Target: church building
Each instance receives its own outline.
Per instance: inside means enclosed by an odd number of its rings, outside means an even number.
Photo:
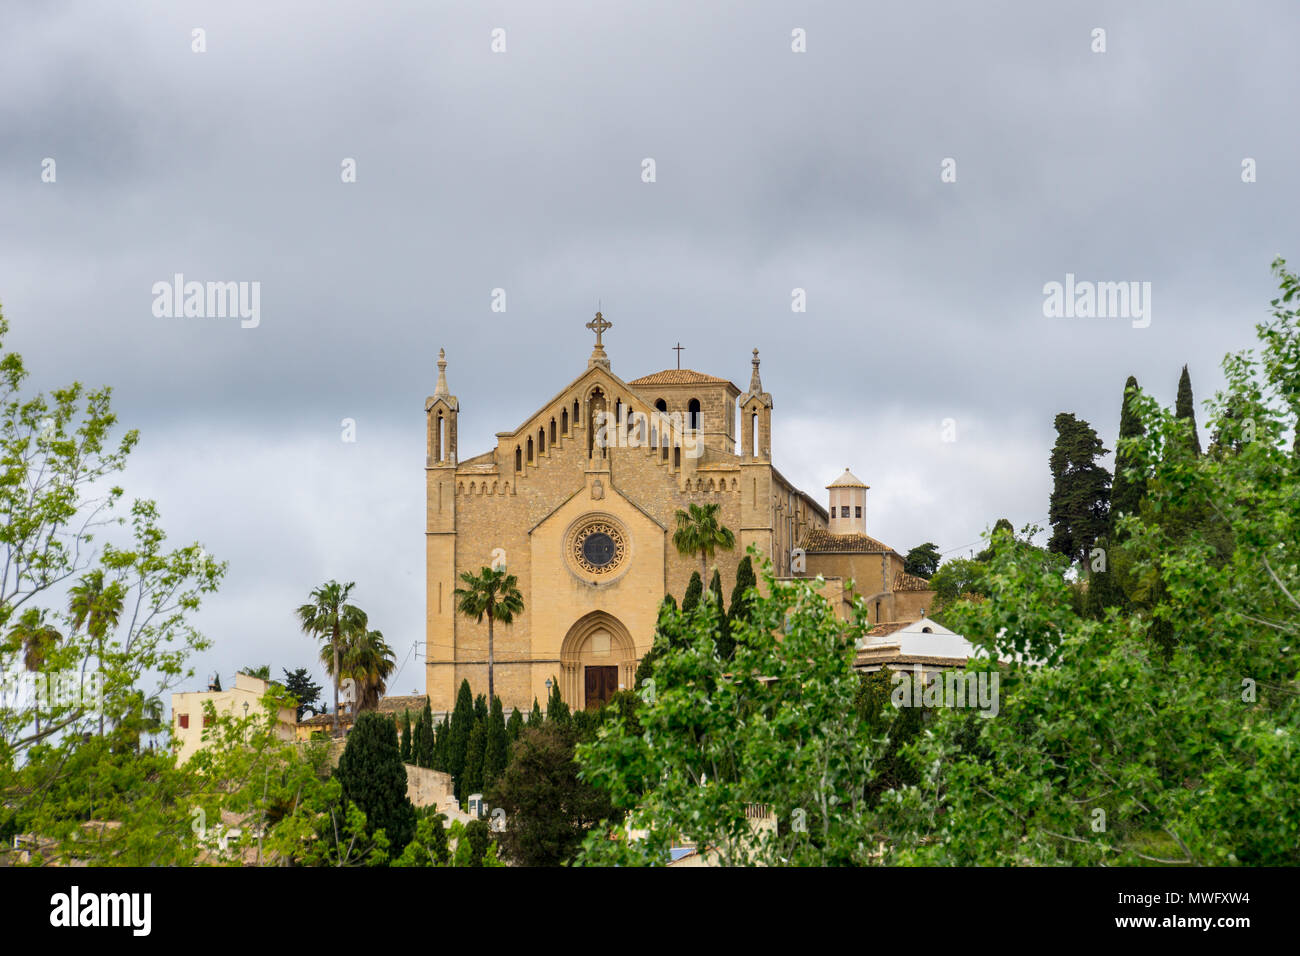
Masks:
[[[525,608],[511,624],[493,628],[494,686],[507,712],[547,700],[550,680],[557,679],[563,699],[574,710],[598,706],[620,689],[631,689],[639,660],[651,649],[660,601],[669,592],[680,600],[693,572],[702,570],[698,554],[680,555],[672,543],[676,512],[693,504],[718,503],[720,523],[733,531],[737,546],[713,558],[729,597],[738,565],[751,543],[770,558],[777,576],[827,576],[827,597],[840,601],[849,577],[867,602],[873,623],[920,611],[933,596],[927,582],[902,573],[903,557],[865,534],[866,486],[847,472],[830,487],[830,512],[774,467],[771,443],[773,399],[762,387],[756,348],[747,392],[724,378],[675,367],[626,381],[613,373],[602,335],[612,326],[599,312],[587,326],[597,338],[586,368],[514,428],[497,433],[494,448],[466,460],[458,457],[458,399],[448,391],[445,352],[439,354],[436,390],[427,400],[426,639],[427,691],[434,711],[450,711],[461,681],[467,678],[476,695],[487,691],[488,626],[455,612],[461,573],[502,566],[517,577]]]

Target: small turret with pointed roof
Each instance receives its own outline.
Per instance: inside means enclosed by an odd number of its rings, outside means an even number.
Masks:
[[[427,464],[431,466],[439,464],[455,466],[457,456],[457,420],[459,408],[458,399],[449,393],[446,377],[446,366],[445,349],[440,349],[437,363],[438,375],[434,393],[426,399],[425,407],[427,420]]]
[[[854,475],[846,466],[843,474],[826,487],[830,491],[829,502],[830,523],[829,530],[831,534],[866,534],[865,515],[867,485]]]
[[[446,399],[450,397],[446,377],[446,371],[447,363],[445,357],[445,349],[440,348],[437,364],[438,370],[437,381],[433,397]]]
[[[749,391],[740,397],[742,457],[747,460],[771,460],[771,412],[773,405],[772,396],[763,390],[760,374],[759,351],[756,347],[753,351],[751,380]]]

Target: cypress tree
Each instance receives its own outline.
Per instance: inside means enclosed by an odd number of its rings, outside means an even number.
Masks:
[[[1115,549],[1120,539],[1117,530],[1117,518],[1121,515],[1136,515],[1147,487],[1145,475],[1129,475],[1135,464],[1133,456],[1124,450],[1124,439],[1140,437],[1146,430],[1136,409],[1132,404],[1140,388],[1135,376],[1128,376],[1122,398],[1118,440],[1116,444],[1115,465],[1106,530],[1101,542],[1106,552],[1105,571],[1090,572],[1085,607],[1088,614],[1099,619],[1103,617],[1105,608],[1113,606],[1126,607],[1128,603],[1124,583],[1119,578],[1119,571],[1114,562],[1116,555]]]
[[[447,760],[447,770],[456,782],[456,792],[459,799],[461,792],[459,781],[464,774],[470,737],[474,722],[474,713],[472,693],[468,681],[463,680],[458,693],[455,707],[451,716]]]
[[[399,855],[413,835],[415,826],[415,810],[407,796],[407,773],[402,761],[395,724],[389,717],[373,712],[363,712],[358,718],[347,738],[347,742],[335,773],[340,785],[343,800],[352,802],[366,814],[368,832],[383,829],[390,843],[392,855]]]
[[[715,568],[710,584],[709,593],[709,599],[716,609],[718,616],[718,632],[715,641],[716,651],[721,659],[727,660],[731,658],[734,648],[730,635],[730,630],[726,615],[726,610],[723,597],[720,572]]]
[[[484,762],[487,736],[486,722],[476,720],[468,740],[466,764],[461,784],[456,793],[458,799],[464,801],[471,793],[479,793],[483,791],[485,766]]]
[[[703,586],[701,577],[698,572],[693,572],[688,585],[681,607],[682,612],[689,612],[695,609],[698,605],[701,599],[703,591]]]
[[[557,681],[554,676],[546,714],[547,722],[552,721],[562,726],[567,726],[570,722],[570,710],[562,698]]]
[[[507,723],[507,732],[509,741],[513,742],[517,740],[524,727],[524,721],[517,707],[514,707]]]
[[[494,697],[487,726],[487,738],[485,746],[484,769],[484,784],[490,787],[499,777],[504,770],[508,761],[509,737],[502,704],[499,697]]]
[[[1048,542],[1047,549],[1088,566],[1090,552],[1097,538],[1105,534],[1108,523],[1110,488],[1110,474],[1095,461],[1107,451],[1089,423],[1063,411],[1054,418],[1057,437],[1049,462],[1054,484],[1049,503],[1049,519],[1053,532]]]
[[[489,715],[488,703],[484,694],[478,694],[475,700],[474,707],[474,716],[476,721],[481,721],[486,723]]]
[[[404,763],[412,763],[412,727],[409,710],[403,712],[401,735],[401,756]]]
[[[1145,433],[1145,428],[1135,408],[1130,407],[1130,398],[1140,390],[1135,376],[1129,376],[1125,386],[1119,430],[1115,462],[1115,472],[1112,486],[1110,511],[1112,518],[1119,514],[1136,515],[1139,511],[1139,507],[1146,490],[1146,477],[1141,475],[1130,477],[1128,472],[1134,465],[1133,457],[1124,450],[1122,440],[1139,437]],[[1190,384],[1188,396],[1190,402]],[[1180,404],[1182,399],[1180,386]]]
[[[1198,457],[1202,454],[1197,429],[1193,396],[1188,367],[1184,365],[1180,376],[1176,402],[1176,418],[1187,420],[1190,428],[1189,446]]]
[[[737,623],[751,621],[754,595],[746,593],[757,586],[750,555],[745,555],[738,565],[735,582],[727,615],[729,635],[734,652],[735,643],[734,628]]]
[[[442,772],[449,772],[450,730],[449,715],[444,713],[442,721],[438,726],[435,737],[431,767]]]
[[[526,726],[531,727],[540,727],[543,722],[543,716],[537,699],[535,696],[533,707],[528,717]]]
[[[419,718],[419,731],[420,743],[415,752],[417,766],[433,769],[436,744],[436,737],[432,720],[432,714],[430,704],[426,697],[425,706]]]
[[[411,755],[410,762],[420,766],[420,760],[424,745],[423,742],[423,736],[424,728],[421,720],[417,719],[413,725],[411,747]]]
[[[992,541],[997,534],[1005,533],[1014,535],[1014,528],[1009,519],[1004,517],[998,519],[995,523],[990,534],[990,547],[984,549],[975,556],[973,560],[979,562],[987,562],[991,560],[993,555]]]

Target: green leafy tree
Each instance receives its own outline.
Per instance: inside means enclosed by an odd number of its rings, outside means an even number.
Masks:
[[[472,820],[462,825],[458,820],[452,824],[451,834],[456,844],[452,865],[467,867],[484,867],[499,866],[496,843],[491,839],[491,833],[487,823],[482,820]]]
[[[1002,533],[1005,533],[1014,535],[1014,528],[1010,520],[1004,517],[997,520],[994,525],[990,536]],[[987,563],[992,558],[992,549],[989,547],[982,550],[973,557],[976,562]]]
[[[266,664],[255,667],[246,667],[241,670],[242,673],[271,683],[270,665]]]
[[[292,672],[282,668],[285,678],[282,684],[286,689],[296,700],[296,719],[301,721],[306,710],[316,710],[322,702],[320,697],[322,686],[314,682],[306,668],[297,668]]]
[[[1050,458],[1053,487],[1049,507],[1049,520],[1053,529],[1047,549],[1086,566],[1095,541],[1106,532],[1110,492],[1110,475],[1095,460],[1108,452],[1089,424],[1069,413],[1059,413],[1055,420],[1057,439]]]
[[[657,694],[634,710],[641,732],[634,735],[622,715],[609,715],[593,742],[576,747],[581,779],[606,792],[620,815],[618,825],[594,830],[586,837],[578,862],[589,864],[664,864],[676,839],[686,835],[716,855],[721,865],[866,863],[876,848],[864,825],[868,787],[880,746],[853,707],[861,683],[853,668],[854,640],[865,631],[865,608],[859,599],[849,622],[840,621],[814,580],[778,581],[765,563],[763,573],[768,594],[755,600],[754,621],[740,625],[735,657],[725,665],[713,651],[718,618],[712,604],[664,622],[666,630],[680,632],[657,663]],[[780,824],[775,831],[755,832],[747,812],[755,805],[770,807]],[[648,833],[644,839],[629,840],[624,825]]]
[[[28,695],[0,695],[0,832],[35,833],[50,841],[42,859],[137,865],[184,863],[187,821],[172,794],[183,785],[180,770],[169,770],[170,753],[135,752],[146,717],[142,703],[160,697],[194,674],[187,661],[210,644],[191,622],[205,596],[216,590],[226,570],[197,544],[176,548],[169,543],[154,502],[138,499],[124,512],[125,491],[117,482],[139,437],[135,430],[118,435],[110,388],[88,389],[77,382],[46,394],[25,392],[28,373],[21,356],[3,347],[9,325],[0,314],[0,513],[0,673],[14,674],[39,660],[43,673],[59,675],[60,693],[38,703]],[[11,860],[12,841],[0,845],[0,866]],[[31,608],[47,608],[45,618],[23,617]],[[41,633],[47,627],[58,629],[59,641]],[[102,826],[110,818],[122,826]]]
[[[347,738],[347,743],[336,770],[343,799],[353,804],[365,814],[369,833],[383,829],[393,854],[400,854],[412,837],[415,827],[415,811],[407,795],[407,777],[400,751],[394,723],[389,717],[368,711],[359,715]]]
[[[657,626],[651,649],[645,654],[639,664],[634,676],[634,688],[639,692],[647,686],[645,681],[652,680],[654,671],[654,663],[662,645],[667,639]],[[660,620],[667,613],[677,611],[677,604],[672,595],[668,594],[663,599],[660,606],[659,615]]]
[[[488,624],[488,698],[494,697],[494,624],[498,621],[509,626],[516,614],[521,614],[524,609],[522,595],[518,589],[516,576],[506,573],[505,568],[496,570],[483,566],[477,576],[470,572],[462,572],[460,578],[465,587],[455,589],[458,612],[481,623],[486,616]]]
[[[418,816],[415,833],[411,841],[393,865],[401,867],[438,867],[450,865],[450,850],[445,816],[431,808],[423,808],[417,811]]]
[[[672,540],[675,548],[683,555],[699,554],[701,581],[707,573],[707,561],[714,557],[716,550],[731,551],[735,545],[734,533],[720,522],[720,505],[716,503],[700,505],[691,503],[687,509],[678,509],[675,515],[676,525]]]
[[[906,556],[904,569],[906,573],[929,579],[936,573],[941,561],[941,556],[936,545],[932,542],[926,542],[911,549]]]
[[[505,809],[506,825],[501,838],[502,853],[510,862],[525,866],[557,866],[570,862],[590,829],[613,816],[613,809],[604,793],[580,780],[574,754],[577,735],[573,728],[550,722],[542,727],[526,729],[512,749],[511,760],[504,774],[489,794],[490,804]]]
[[[1185,420],[1144,394],[1130,399],[1145,428],[1128,450],[1149,478],[1145,505],[1117,521],[1123,545],[1148,596],[1139,607],[1094,620],[1077,615],[1062,577],[1045,572],[1021,544],[1007,541],[995,549],[988,600],[955,608],[956,628],[971,639],[1006,654],[1047,636],[1043,666],[1007,667],[999,719],[980,722],[976,749],[962,748],[958,736],[968,731],[954,713],[939,712],[915,745],[921,783],[895,793],[883,831],[889,862],[928,865],[1300,865],[1299,764],[1289,743],[1300,728],[1296,659],[1291,649],[1300,599],[1300,483],[1285,396],[1300,388],[1300,367],[1275,362],[1269,350],[1300,350],[1300,314],[1285,304],[1274,307],[1287,313],[1257,327],[1263,349],[1228,355],[1222,364],[1227,387],[1209,405],[1209,428],[1224,439],[1218,453],[1201,457],[1190,444]],[[1183,526],[1179,514],[1203,508],[1219,520],[1227,561],[1203,530]],[[1297,288],[1297,278],[1275,262],[1284,290]],[[1165,646],[1150,633],[1163,626],[1178,637]]]

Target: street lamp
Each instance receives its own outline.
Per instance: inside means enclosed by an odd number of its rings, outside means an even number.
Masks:
[[[545,685],[547,690],[548,706],[549,711],[549,702],[551,693],[552,685],[552,681],[550,678],[546,678]]]

